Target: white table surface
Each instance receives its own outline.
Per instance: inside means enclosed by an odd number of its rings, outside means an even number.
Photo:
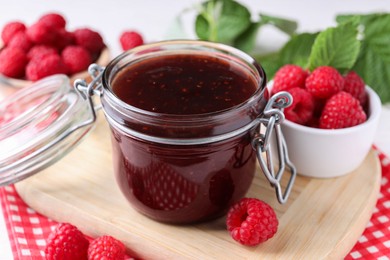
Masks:
[[[132,0],[116,0],[110,1],[88,0],[47,1],[43,0],[0,0],[0,29],[10,20],[21,20],[30,25],[37,20],[40,15],[53,11],[62,13],[67,19],[67,28],[70,30],[82,27],[89,27],[98,31],[102,34],[111,51],[112,58],[120,53],[119,36],[123,30],[135,29],[142,33],[147,42],[166,39],[169,34],[169,29],[174,17],[184,9],[201,1],[187,0],[174,1],[162,0],[157,1],[147,0],[138,1]],[[298,32],[312,32],[323,29],[329,26],[335,25],[335,14],[348,13],[390,12],[390,2],[386,0],[330,0],[326,1],[314,0],[301,0],[297,1],[285,0],[241,0],[240,3],[245,4],[255,17],[258,12],[290,18],[299,22]],[[390,156],[390,104],[384,106],[378,131],[374,142],[381,150]],[[259,35],[259,47],[267,51],[276,49],[283,45],[286,39],[284,35],[270,28],[264,28]],[[13,258],[3,217],[0,206],[0,259],[6,260]],[[194,15],[190,13],[184,16],[185,27],[189,37],[195,37],[192,29]]]

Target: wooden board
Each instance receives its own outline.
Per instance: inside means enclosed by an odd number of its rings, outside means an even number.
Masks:
[[[362,165],[355,171],[345,176],[331,179],[312,179],[298,176],[289,201],[284,205],[278,204],[273,190],[259,171],[248,194],[249,197],[257,197],[267,202],[276,210],[279,220],[279,229],[274,238],[256,247],[244,247],[233,241],[226,230],[224,218],[201,224],[185,226],[176,226],[159,223],[149,219],[134,211],[121,194],[115,182],[111,162],[111,147],[108,127],[100,113],[97,128],[74,151],[46,170],[17,184],[16,188],[23,199],[35,210],[59,222],[70,222],[92,237],[108,234],[122,240],[131,251],[129,253],[144,259],[315,259],[341,259],[349,252],[363,231],[372,213],[379,191],[381,174],[379,161],[374,151],[370,152]]]

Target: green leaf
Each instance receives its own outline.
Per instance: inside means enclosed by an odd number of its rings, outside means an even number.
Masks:
[[[242,33],[250,26],[251,22],[251,15],[248,9],[242,5],[237,2],[230,0],[224,0],[222,4],[222,12],[218,22],[218,40],[222,42],[228,43],[233,41],[236,37]]]
[[[365,28],[363,33],[364,37],[360,54],[356,63],[352,69],[356,71],[364,80],[364,81],[376,91],[380,97],[383,103],[390,102],[390,26],[390,14],[378,14],[376,15],[372,15],[362,16],[362,22]]]
[[[202,4],[199,9],[199,13],[196,18],[195,25],[195,31],[198,36],[201,40],[218,41],[217,36],[218,31],[217,24],[222,12],[222,1],[207,1]]]
[[[270,24],[289,35],[293,35],[295,32],[298,26],[296,21],[291,20],[273,16],[266,15],[264,14],[260,14],[260,16],[262,24]]]
[[[358,25],[361,23],[361,15],[339,15],[335,17],[338,24],[342,24],[351,23],[357,26]]]
[[[210,0],[202,4],[200,13],[197,15],[195,25],[195,32],[200,39],[214,41],[229,44],[233,42],[235,38],[246,30],[251,24],[251,15],[248,9],[244,6],[233,0]]]
[[[233,45],[237,48],[238,48],[245,52],[251,52],[254,48],[256,44],[256,40],[257,34],[259,29],[262,24],[259,22],[252,22],[248,28],[240,35],[234,40]]]
[[[359,54],[360,48],[360,43],[357,37],[357,28],[351,23],[346,23],[333,28],[329,28],[323,31],[317,36],[312,48],[312,50],[309,59],[309,69],[312,70],[320,66],[331,66],[341,70],[348,70],[353,66]]]
[[[304,67],[308,67],[308,62],[312,47],[315,41],[315,40],[319,33],[301,33],[303,34],[294,35],[284,46],[281,50],[281,62],[284,64],[295,64]]]
[[[256,61],[261,65],[264,70],[266,74],[267,80],[271,80],[276,72],[283,64],[280,59],[280,53],[278,52],[274,53],[272,53],[265,55],[259,56],[255,56]]]
[[[290,40],[285,44],[279,52],[264,56],[259,56],[255,57],[258,62],[262,65],[267,74],[268,79],[272,79],[276,71],[282,66],[286,64],[295,64],[303,67],[307,67],[308,59],[309,58],[312,46],[318,34],[319,33],[303,33],[292,36]]]
[[[195,22],[195,31],[197,35],[200,40],[211,40],[210,30],[209,28],[210,26],[208,22],[204,16],[202,15],[197,15]]]
[[[382,13],[374,13],[370,14],[365,14],[367,15],[361,14],[345,14],[337,15],[336,17],[336,21],[340,24],[351,22],[354,24],[366,25],[369,24],[378,18],[382,16],[386,16],[388,14]]]

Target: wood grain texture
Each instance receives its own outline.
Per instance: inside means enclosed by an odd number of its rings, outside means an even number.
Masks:
[[[363,231],[372,213],[379,191],[381,174],[379,161],[374,151],[370,152],[362,165],[355,171],[345,176],[331,179],[314,179],[298,176],[289,201],[284,205],[278,204],[273,190],[259,171],[248,193],[248,197],[257,197],[267,202],[276,210],[279,220],[279,228],[277,234],[270,240],[256,247],[244,247],[233,241],[226,230],[224,218],[196,225],[176,226],[159,223],[142,216],[133,209],[121,194],[115,182],[111,162],[111,147],[108,127],[100,113],[96,129],[75,150],[51,167],[36,175],[16,184],[17,191],[31,208],[59,222],[70,222],[92,237],[108,234],[122,240],[131,251],[129,253],[144,259],[341,259],[349,252]]]

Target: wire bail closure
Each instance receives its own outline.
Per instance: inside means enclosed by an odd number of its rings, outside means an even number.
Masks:
[[[92,80],[89,84],[83,79],[78,79],[74,81],[74,87],[79,95],[87,102],[92,115],[92,117],[81,125],[81,127],[92,124],[96,121],[97,116],[95,112],[101,109],[101,105],[95,106],[94,102],[92,98],[95,94],[96,95],[100,96],[101,92],[102,85],[101,80],[105,68],[97,64],[91,64],[88,69],[88,72],[92,79]]]
[[[282,123],[285,118],[283,111],[285,107],[288,107],[292,102],[292,96],[287,92],[279,92],[270,98],[263,112],[263,117],[259,119],[260,123],[259,122],[258,130],[252,138],[252,147],[255,149],[260,166],[265,176],[275,190],[279,203],[284,204],[287,200],[291,192],[296,176],[296,169],[289,159],[287,147],[282,133],[280,124]],[[278,162],[276,175],[275,171],[272,153],[272,147],[270,144],[270,140],[272,137],[275,133],[275,141],[277,152]],[[290,169],[290,177],[284,192],[282,191],[281,182],[286,166]]]

